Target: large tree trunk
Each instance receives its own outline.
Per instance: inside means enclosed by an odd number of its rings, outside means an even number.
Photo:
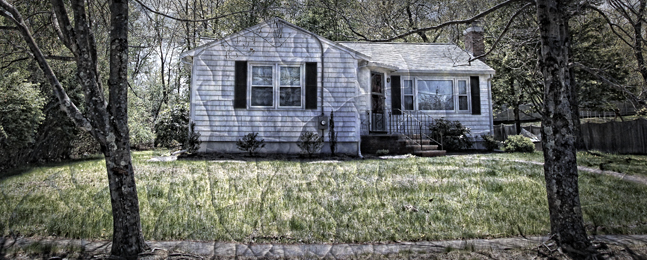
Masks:
[[[544,168],[550,216],[551,232],[558,245],[570,255],[576,258],[580,258],[586,255],[587,250],[591,245],[585,231],[579,197],[578,178],[575,143],[575,128],[571,104],[572,96],[572,85],[569,63],[569,50],[570,38],[568,34],[567,24],[568,20],[565,13],[569,5],[569,1],[537,0],[537,14],[541,37],[541,53],[540,66],[544,79],[544,104],[542,120],[542,141],[545,161]]]
[[[111,16],[110,47],[110,73],[108,84],[110,91],[108,110],[112,116],[109,127],[113,136],[108,136],[104,152],[108,173],[113,215],[113,241],[111,253],[113,255],[130,258],[135,258],[148,247],[145,242],[141,229],[138,198],[130,152],[127,108],[128,38],[128,0],[112,0],[110,4]]]
[[[85,102],[88,118],[72,103],[49,65],[18,10],[5,0],[0,0],[1,15],[13,22],[23,37],[36,61],[50,82],[62,108],[77,126],[91,133],[100,144],[105,157],[109,182],[113,219],[113,242],[111,254],[118,257],[135,258],[148,247],[145,243],[141,229],[138,200],[130,152],[127,116],[127,64],[128,0],[114,0],[110,1],[111,17],[110,48],[110,76],[108,83],[110,90],[109,102],[106,104],[97,67],[97,58],[94,38],[88,24],[86,12],[87,7],[84,0],[72,0],[71,5],[74,16],[74,27],[68,16],[63,0],[51,0],[56,19],[53,26],[68,49],[74,54],[77,66],[77,76],[85,92]]]

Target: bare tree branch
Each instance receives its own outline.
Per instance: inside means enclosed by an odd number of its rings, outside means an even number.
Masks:
[[[529,1],[527,0],[507,0],[507,1],[500,3],[489,9],[467,19],[461,20],[455,20],[446,22],[433,26],[418,29],[407,32],[390,38],[378,40],[368,40],[374,42],[388,42],[406,37],[410,35],[428,31],[432,30],[436,30],[447,26],[461,24],[468,24],[488,15],[493,12],[511,4],[516,2],[523,1]],[[534,4],[534,2],[531,3]]]
[[[253,9],[242,11],[235,12],[222,15],[209,18],[193,20],[191,19],[186,19],[174,17],[161,12],[156,11],[142,3],[140,0],[133,0],[136,2],[148,11],[165,17],[176,21],[187,22],[202,22],[220,19],[226,17],[238,14],[253,12]]]
[[[623,32],[626,35],[631,38],[632,38],[630,34],[621,27],[611,21],[609,18],[603,11],[596,7],[591,5],[586,5],[585,7],[590,9],[596,12],[602,16],[606,21],[613,33],[626,44],[629,46],[632,46],[628,41],[615,30],[615,28],[617,28]]]
[[[528,3],[516,11],[513,15],[508,21],[502,32],[496,40],[490,49],[490,50],[483,54],[476,57],[471,58],[468,62],[469,62],[485,57],[491,53],[492,51],[496,49],[496,47],[500,41],[509,29],[511,25],[514,21],[516,17],[520,14],[527,8],[534,5],[534,3]]]

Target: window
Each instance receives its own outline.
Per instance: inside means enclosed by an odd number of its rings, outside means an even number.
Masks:
[[[303,65],[264,64],[263,64],[250,64],[250,72],[250,107],[279,108],[302,108],[303,92]]]
[[[260,106],[269,107],[273,106],[273,70],[272,66],[252,66],[251,105],[254,106]]]
[[[414,98],[413,85],[413,81],[411,80],[404,80],[403,88],[404,106],[404,110],[414,110]]]
[[[281,66],[280,69],[280,106],[301,107],[301,67],[285,67]]]
[[[468,99],[467,81],[465,80],[458,80],[458,104],[459,110],[465,111],[469,110]]]
[[[453,80],[418,80],[418,110],[454,110],[453,85]]]
[[[433,111],[444,111],[467,112],[470,110],[470,87],[467,79],[463,78],[456,79],[446,78],[435,79],[428,77],[413,77],[402,80],[402,87],[403,109],[408,110]]]

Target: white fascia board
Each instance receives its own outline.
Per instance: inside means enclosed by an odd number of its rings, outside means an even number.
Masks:
[[[405,74],[417,74],[415,75],[424,74],[434,74],[453,75],[457,74],[464,75],[494,75],[496,71],[492,70],[464,70],[466,71],[460,70],[398,70],[393,73],[398,75]]]

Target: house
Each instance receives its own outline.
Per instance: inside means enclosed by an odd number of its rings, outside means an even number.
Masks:
[[[298,153],[297,141],[302,132],[315,131],[329,139],[328,119],[333,111],[338,153],[359,154],[362,137],[391,136],[414,133],[435,118],[458,120],[472,129],[472,134],[491,133],[493,128],[490,83],[494,70],[479,60],[469,61],[472,55],[453,44],[344,42],[333,42],[279,18],[274,18],[181,54],[181,59],[192,66],[190,117],[201,137],[201,152],[240,152],[234,143],[248,133],[256,132],[266,143],[263,153]],[[467,43],[468,51],[483,52],[482,31],[478,26],[466,30],[468,38],[476,40],[476,44]],[[329,146],[325,145],[322,152],[329,152]]]

